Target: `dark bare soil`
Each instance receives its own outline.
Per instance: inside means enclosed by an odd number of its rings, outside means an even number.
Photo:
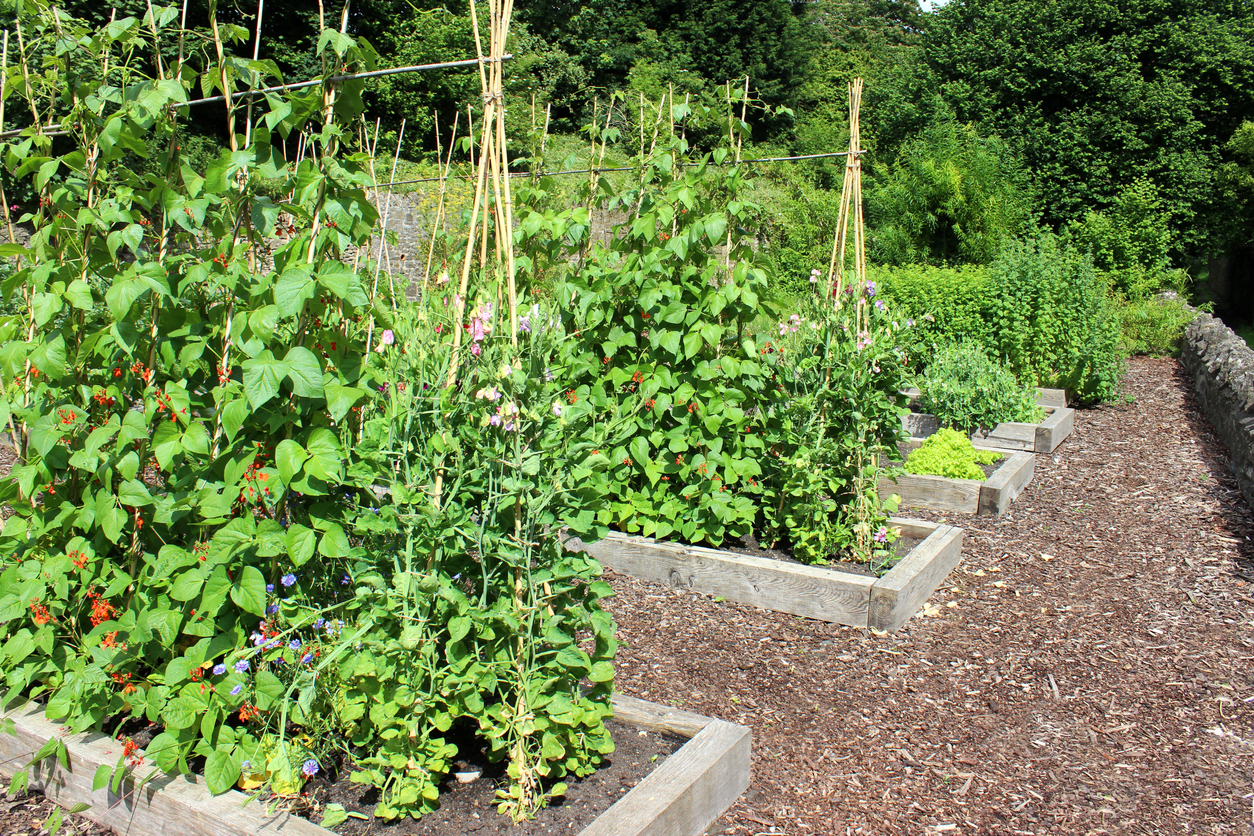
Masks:
[[[609,763],[585,779],[568,781],[569,788],[564,798],[543,811],[535,820],[515,826],[495,809],[495,789],[507,782],[500,764],[484,768],[481,777],[471,783],[461,784],[451,777],[441,786],[440,808],[417,821],[409,819],[389,824],[373,817],[373,789],[364,792],[362,785],[350,783],[346,774],[333,785],[311,783],[311,794],[316,804],[341,803],[347,810],[366,814],[367,818],[351,818],[333,830],[344,836],[406,836],[413,833],[434,836],[460,836],[464,834],[547,834],[573,834],[579,832],[642,780],[685,742],[680,738],[649,732],[612,722],[608,725],[615,742],[615,751],[609,758]]]
[[[1225,452],[1198,411],[1176,360],[1134,359],[1126,383],[1133,402],[1078,412],[1075,432],[1054,454],[1037,456],[1035,478],[1005,515],[997,519],[912,511],[910,515],[954,523],[965,529],[964,561],[923,611],[892,636],[810,621],[613,576],[618,597],[610,603],[626,646],[619,653],[617,685],[624,692],[750,726],[754,734],[753,788],[715,827],[726,834],[987,834],[991,836],[1121,834],[1251,834],[1254,767],[1254,519],[1230,476]],[[30,812],[0,808],[0,836],[32,832]]]
[[[735,544],[724,544],[723,549],[734,553],[777,560],[792,563],[803,563],[794,558],[786,542],[776,547],[764,546],[752,535],[740,538]],[[865,563],[848,560],[839,560],[823,565],[834,571],[841,571],[866,576],[875,577],[883,573],[878,573]],[[892,545],[892,552],[895,562],[906,555],[923,540],[900,535]],[[887,572],[892,566],[888,566],[882,571]]]
[[[627,693],[748,725],[754,733],[753,789],[719,823],[725,833],[848,834],[1250,834],[1254,763],[1254,561],[1254,519],[1230,476],[1225,452],[1193,404],[1191,390],[1174,360],[1134,359],[1126,383],[1133,402],[1078,412],[1075,433],[1054,454],[1037,457],[1035,478],[1002,518],[910,513],[964,527],[964,561],[921,613],[891,637],[758,610],[615,576],[613,609],[627,648],[618,655],[618,686]]]

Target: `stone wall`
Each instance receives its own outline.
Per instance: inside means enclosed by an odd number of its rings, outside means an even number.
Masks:
[[[1200,314],[1186,327],[1181,356],[1183,365],[1193,383],[1197,401],[1229,452],[1232,470],[1248,504],[1254,507],[1254,350],[1247,346],[1244,340],[1219,320],[1207,314]]]

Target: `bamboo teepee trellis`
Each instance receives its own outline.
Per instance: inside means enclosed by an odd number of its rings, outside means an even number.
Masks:
[[[865,280],[866,267],[865,250],[865,234],[863,214],[861,168],[860,109],[863,87],[863,79],[855,78],[849,85],[849,144],[836,231],[827,278],[827,296],[836,299],[835,303],[839,308],[845,283],[846,255],[849,227],[852,213],[854,245],[854,280],[861,285]]]

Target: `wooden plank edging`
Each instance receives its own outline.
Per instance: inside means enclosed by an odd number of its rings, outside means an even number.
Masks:
[[[879,481],[878,490],[881,497],[898,494],[901,508],[918,508],[969,514],[1001,514],[1030,481],[1034,472],[1034,454],[1029,452],[1012,452],[978,443],[974,445],[977,450],[988,450],[1002,454],[1005,461],[983,481],[908,473],[900,466],[891,468],[889,472],[893,478],[885,477]],[[926,439],[910,438],[902,443],[909,450],[917,449]]]
[[[962,529],[939,524],[919,546],[914,549],[873,586],[868,623],[870,628],[893,633],[922,607],[927,598],[942,584],[961,559]]]
[[[30,703],[0,715],[14,721],[14,734],[0,734],[0,773],[11,778],[51,737],[60,737],[67,746],[69,769],[52,757],[30,767],[29,786],[66,808],[80,802],[91,806],[81,814],[123,836],[335,836],[334,832],[285,811],[266,812],[263,805],[235,789],[214,797],[199,776],[168,776],[149,764],[136,767],[123,782],[120,796],[107,786],[95,792],[90,788],[99,765],[116,766],[121,755],[122,744],[100,733],[63,734],[61,727],[47,720],[41,704]],[[746,727],[616,694],[612,699],[615,719],[625,724],[691,739],[581,832],[582,836],[698,836],[749,787],[751,735]],[[136,783],[152,777],[136,791]]]
[[[895,630],[917,610],[960,560],[962,529],[940,524],[903,518],[891,518],[889,524],[901,528],[903,535],[924,540],[881,579],[835,569],[743,555],[717,549],[694,547],[612,532],[603,540],[588,545],[574,538],[567,541],[568,548],[588,553],[610,569],[638,579],[691,590],[761,608],[856,627]]]

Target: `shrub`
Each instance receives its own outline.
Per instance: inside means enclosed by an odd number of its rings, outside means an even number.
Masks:
[[[1108,401],[1117,396],[1125,363],[1120,347],[1119,317],[1105,285],[1088,256],[1059,243],[1055,235],[1043,235],[1036,239],[1008,243],[990,270],[990,345],[1022,382],[1039,386],[1067,389],[1078,403]]]
[[[1122,342],[1125,352],[1134,355],[1171,356],[1178,354],[1184,330],[1196,315],[1196,311],[1190,308],[1184,300],[1178,297],[1165,296],[1139,300],[1127,303],[1121,308]]]
[[[908,456],[903,466],[904,471],[915,474],[940,476],[948,478],[969,479],[982,481],[987,477],[979,465],[989,465],[1004,457],[995,451],[977,450],[967,436],[960,432],[947,428],[943,428],[924,441],[922,445]]]
[[[1036,423],[1043,419],[1043,410],[1036,404],[1034,388],[1021,386],[1009,370],[988,355],[983,347],[972,343],[944,346],[934,355],[925,372],[915,380],[921,394],[918,404],[920,410],[937,415],[942,426],[956,428],[969,432],[979,427],[991,428],[1002,422],[1017,421]]]
[[[986,345],[991,343],[989,320],[990,273],[987,268],[977,266],[943,267],[911,265],[902,267],[880,267],[871,271],[870,276],[876,283],[877,290],[889,304],[897,320],[904,325],[912,321],[912,325],[901,333],[901,345],[914,365],[924,365],[935,346],[961,340]]]

